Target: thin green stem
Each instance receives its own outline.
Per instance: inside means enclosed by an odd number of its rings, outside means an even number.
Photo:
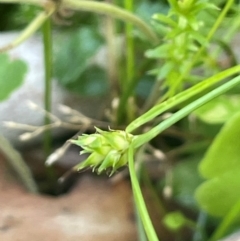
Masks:
[[[240,199],[232,208],[224,218],[223,220],[219,226],[213,234],[212,237],[207,241],[216,241],[223,237],[223,236],[227,234],[227,232],[232,225],[238,220],[239,220],[240,206]]]
[[[164,112],[165,111],[177,106],[185,101],[198,94],[201,93],[211,87],[215,84],[221,81],[226,78],[231,76],[239,72],[240,72],[240,65],[236,66],[221,72],[209,78],[190,88],[178,94],[159,104],[155,106],[148,111],[144,114],[139,117],[129,124],[126,129],[127,132],[131,132],[142,125],[153,119]]]
[[[116,44],[115,24],[115,20],[107,16],[105,19],[105,27],[106,31],[105,33],[108,51],[108,66],[107,71],[109,83],[110,88],[111,98],[118,96],[119,92],[118,73],[117,63],[118,63]]]
[[[128,88],[128,83],[133,79],[134,73],[134,45],[133,32],[133,28],[132,24],[127,23],[125,26],[126,45],[127,54],[126,55],[126,68],[127,72],[126,81],[124,88],[124,89]],[[125,0],[124,3],[125,9],[132,12],[133,8],[133,0]]]
[[[235,6],[238,8],[238,13],[233,19],[233,21],[231,20],[228,28],[226,29],[224,29],[224,35],[222,39],[220,40],[218,39],[219,42],[224,44],[226,46],[232,51],[231,46],[230,48],[229,43],[233,38],[234,34],[238,31],[240,24],[240,17],[239,12],[240,14],[240,9],[239,6]],[[213,58],[217,59],[217,57],[219,54],[222,46],[217,46],[217,47],[213,53],[213,55],[212,53]],[[230,54],[230,56],[233,56],[233,54]]]
[[[149,131],[144,134],[139,135],[134,138],[133,143],[133,147],[136,148],[148,142],[159,134],[163,131],[171,126],[189,114],[196,109],[205,104],[209,101],[218,96],[224,93],[240,83],[240,76],[238,76],[220,86],[203,96],[188,105],[177,112],[175,113],[167,119],[156,126]]]
[[[238,31],[240,24],[240,7],[238,4],[237,9],[238,7],[238,13],[237,13],[235,18],[234,18],[233,22],[230,23],[232,23],[227,30],[227,31],[223,38],[224,41],[228,42],[232,40],[233,36],[236,32],[237,31]]]
[[[44,102],[44,106],[45,110],[49,113],[51,113],[51,103],[52,81],[53,64],[52,55],[52,36],[51,19],[49,19],[43,24],[42,29],[43,36],[44,50],[44,55],[45,77],[45,83]],[[49,129],[44,132],[44,138],[43,143],[45,155],[47,157],[51,153],[52,143],[51,130]],[[57,179],[54,169],[52,167],[48,167],[46,170],[47,176],[49,180],[49,184],[55,185],[54,184]],[[50,121],[49,116],[45,115],[45,125],[49,125]]]
[[[126,114],[126,109],[125,107],[127,103],[129,97],[132,93],[132,86],[135,85],[136,80],[134,78],[134,66],[135,62],[134,57],[134,45],[133,32],[133,28],[132,24],[128,23],[125,26],[126,49],[126,76],[127,77],[123,78],[122,85],[122,93],[120,97],[120,102],[117,114],[117,120],[118,124],[121,124],[127,115],[127,122],[129,123],[131,120],[130,116]],[[125,0],[124,2],[124,6],[126,10],[131,11],[133,10],[133,0]]]
[[[49,17],[55,10],[55,8],[53,8],[48,12],[42,12],[35,18],[30,23],[21,33],[14,41],[7,45],[0,48],[0,53],[6,51],[7,51],[17,46],[23,42],[38,30],[42,25]]]
[[[44,57],[45,77],[45,84],[44,103],[44,107],[47,112],[51,113],[51,96],[52,76],[52,65],[53,67],[52,58],[52,45],[51,20],[49,19],[43,24],[42,29],[43,34],[44,52]],[[50,130],[45,131],[44,140],[44,148],[46,156],[50,155],[51,149],[51,142],[52,142],[51,138],[51,134]],[[49,125],[50,124],[50,120],[48,116],[45,116],[45,125]]]
[[[133,146],[130,146],[128,152],[128,157],[129,169],[132,186],[134,197],[135,202],[141,218],[145,231],[149,241],[157,241],[159,240],[155,231],[153,225],[149,216],[141,190],[139,184],[135,170],[133,157],[134,155]]]
[[[104,14],[123,21],[127,23],[130,23],[138,27],[149,39],[153,44],[157,44],[159,41],[157,36],[149,26],[141,19],[135,15],[125,10],[111,4],[106,3],[102,2],[93,1],[89,1],[81,0],[83,1],[73,0],[63,0],[62,2],[62,6],[67,8],[71,8],[75,10],[89,11],[101,14]]]
[[[136,206],[135,204],[135,206],[136,222],[138,234],[138,241],[148,241],[143,224],[140,214]],[[135,156],[135,157],[138,161],[137,165],[133,165],[135,166],[136,173],[138,180],[139,183],[142,175],[142,170],[143,166],[142,164],[143,160],[143,155],[145,151],[145,145],[144,145],[140,148],[139,148]]]
[[[210,41],[210,40],[213,36],[219,27],[220,25],[223,21],[227,13],[232,5],[233,5],[234,1],[235,0],[228,0],[224,8],[221,12],[218,18],[209,32],[207,38],[208,41]],[[201,51],[200,49],[199,51]]]
[[[125,110],[128,103],[127,103],[129,98],[133,93],[141,77],[140,73],[144,72],[148,67],[148,63],[147,61],[143,61],[145,62],[138,67],[139,71],[138,73],[135,73],[135,75],[131,82],[128,84],[128,88],[121,94],[120,102],[118,108],[118,113],[117,111],[118,116],[117,118],[119,123],[122,123],[124,115],[121,113],[124,113]]]
[[[223,21],[227,13],[234,2],[234,0],[228,0],[224,8],[221,12],[219,16],[211,29],[208,34],[206,39],[209,43],[210,41],[217,30]],[[196,62],[203,51],[203,50],[207,47],[203,45],[198,51],[196,55],[194,57],[194,62],[193,60],[190,66],[189,64],[188,73],[191,69],[191,68],[195,62]]]

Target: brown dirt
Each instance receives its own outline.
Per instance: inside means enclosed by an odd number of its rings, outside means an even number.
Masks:
[[[102,241],[132,241],[137,240],[135,226],[132,204],[132,197],[130,187],[128,181],[122,181],[115,185],[111,184],[108,180],[93,176],[83,175],[70,193],[57,197],[30,194],[22,187],[6,165],[6,160],[0,155],[0,240],[9,241],[26,241],[30,240],[37,241],[47,241],[51,240],[58,241]]]

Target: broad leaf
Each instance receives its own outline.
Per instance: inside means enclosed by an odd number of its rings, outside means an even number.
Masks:
[[[96,66],[92,66],[82,73],[82,74],[77,80],[76,82],[70,83],[65,86],[67,89],[77,94],[84,96],[97,96],[106,94],[106,93],[109,89],[106,72],[102,69]]]
[[[89,66],[89,59],[94,56],[103,42],[102,38],[98,32],[94,28],[86,27],[82,27],[81,29],[71,32],[64,38],[60,40],[56,40],[55,53],[55,67],[54,65],[55,71],[55,75],[60,82],[64,85],[68,85],[69,84],[78,82],[80,77],[83,73]]]
[[[27,71],[27,65],[21,60],[13,60],[12,62],[7,54],[0,54],[0,101],[1,101],[8,98],[11,93],[22,84],[25,75]]]
[[[225,124],[208,150],[204,158],[201,162],[199,167],[201,175],[209,180],[200,185],[196,192],[196,198],[201,207],[210,214],[218,216],[224,216],[240,199],[240,174],[239,176],[240,168],[240,112],[238,112]]]
[[[226,96],[223,95],[216,98],[200,108],[195,111],[194,113],[198,118],[207,123],[212,124],[223,124],[237,112],[240,110],[239,104],[240,102],[240,95],[236,95]]]
[[[196,198],[199,203],[204,210],[210,214],[214,216],[225,216],[230,210],[240,199],[240,180],[239,169],[233,169],[233,170],[209,180],[205,182],[197,189],[196,194]]]
[[[201,175],[206,178],[211,178],[216,177],[233,170],[238,169],[240,172],[240,112],[238,112],[224,125],[220,132],[216,137],[214,141],[208,150],[204,158],[201,162],[199,167]]]

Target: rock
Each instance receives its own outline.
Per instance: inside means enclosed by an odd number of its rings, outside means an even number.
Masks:
[[[43,113],[34,110],[30,110],[26,103],[30,100],[37,104],[38,106],[43,107],[44,93],[44,78],[43,55],[43,48],[40,36],[36,35],[28,39],[19,46],[8,52],[8,53],[12,59],[20,59],[26,62],[28,66],[28,72],[25,78],[23,85],[12,93],[10,97],[6,101],[0,102],[0,134],[4,135],[8,139],[17,147],[21,147],[25,145],[25,143],[19,141],[18,136],[23,132],[17,130],[4,127],[2,123],[5,121],[12,121],[20,123],[39,126],[43,124]],[[52,107],[53,113],[62,118],[63,116],[57,110],[59,104],[63,104],[80,111],[90,117],[97,118],[103,110],[103,97],[80,97],[68,92],[67,90],[60,86],[56,80],[54,79],[52,83]],[[0,33],[0,47],[5,45],[13,40],[18,36],[19,32],[11,33]],[[56,137],[65,132],[58,130],[54,132]],[[36,139],[32,139],[33,143]]]

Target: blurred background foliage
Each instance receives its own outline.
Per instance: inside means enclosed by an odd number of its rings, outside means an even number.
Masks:
[[[151,183],[157,192],[161,193],[165,185],[172,185],[173,206],[169,209],[182,208],[189,217],[201,215],[203,211],[198,207],[197,200],[211,215],[224,216],[229,208],[237,202],[238,195],[231,191],[240,188],[239,166],[230,166],[226,159],[238,160],[240,147],[233,144],[238,143],[239,109],[239,87],[215,99],[197,110],[191,115],[178,123],[171,129],[155,139],[152,144],[155,148],[160,149],[166,154],[170,164],[169,172],[172,178],[159,178]],[[106,31],[103,21],[103,17],[91,13],[79,12],[72,15],[63,22],[60,15],[54,21],[53,43],[54,55],[54,76],[61,85],[73,93],[83,96],[103,96],[109,94],[110,88],[107,64],[95,59],[99,52],[106,50]],[[239,2],[236,0],[233,6],[213,38],[213,43],[217,44],[218,50],[209,54],[208,50],[203,53],[202,58],[195,66],[194,73],[203,78],[226,68],[220,64],[218,60],[219,52],[224,53],[230,61],[230,66],[239,63],[229,43],[232,37],[239,28]],[[134,50],[135,66],[133,78],[137,80],[133,88],[135,93],[142,103],[148,98],[156,83],[156,76],[149,74],[149,71],[155,68],[160,71],[166,60],[159,58],[153,50],[147,54],[149,58],[146,57],[146,51],[152,48],[151,44],[147,41],[139,30],[134,28],[132,34],[134,41]],[[40,11],[38,7],[27,5],[0,4],[0,31],[18,31],[24,28]],[[3,93],[0,81],[0,101],[6,99],[13,90],[20,86],[23,81],[27,68],[23,61],[11,61],[6,54],[0,54],[0,79],[4,77],[9,84]],[[170,9],[167,1],[151,0],[138,0],[134,5],[133,12],[154,28],[161,40],[165,37],[162,31],[162,26],[152,19],[153,14],[158,13],[166,15]],[[125,59],[127,54],[122,50],[126,44],[123,39],[124,23],[116,21],[115,32],[115,43],[119,51],[118,56],[118,71],[117,76],[120,80],[126,77]],[[208,9],[199,14],[199,21],[204,20],[204,27],[201,34],[206,36],[219,14],[218,10]],[[194,78],[195,74],[191,80],[183,83],[183,89],[200,81],[202,78]],[[221,0],[210,1],[221,10],[227,1]],[[216,166],[221,167],[226,171],[216,175]],[[177,213],[180,228],[185,219]],[[167,225],[177,225],[171,215]],[[115,0],[116,5],[123,7],[123,1]],[[230,120],[232,124],[231,127],[223,125]],[[222,190],[229,199],[222,199]],[[163,91],[168,90],[169,86],[163,85]],[[213,223],[219,224],[220,219],[214,219]],[[195,198],[196,187],[203,183],[198,190]],[[143,185],[149,185],[143,177]],[[204,183],[201,175],[208,178]],[[167,76],[161,73],[159,77],[164,78]],[[198,172],[198,166],[201,160],[200,172]],[[232,26],[227,35],[223,34]],[[203,69],[200,62],[204,63],[205,68]],[[229,149],[223,149],[231,143]],[[215,192],[215,196],[209,195]],[[16,81],[11,83],[12,78]],[[214,175],[208,174],[213,171]],[[11,71],[14,66],[15,71]],[[160,200],[165,198],[159,197]]]

